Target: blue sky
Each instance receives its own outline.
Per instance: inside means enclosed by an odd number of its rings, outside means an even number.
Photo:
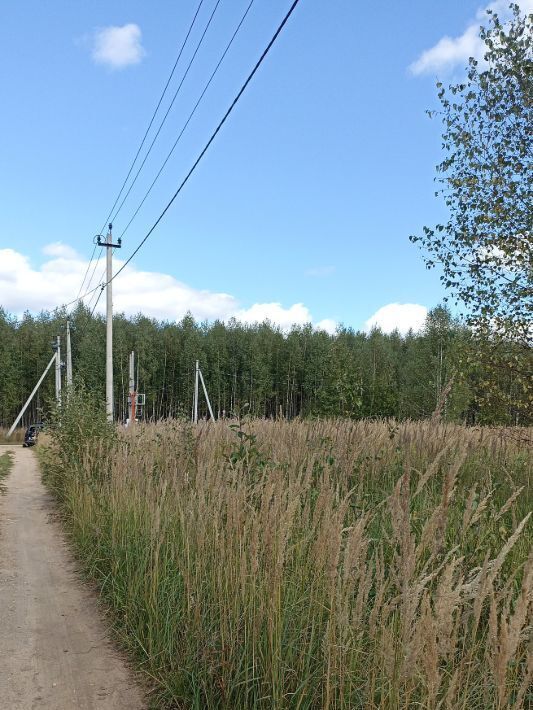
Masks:
[[[238,315],[247,320],[268,316],[282,324],[311,320],[330,329],[336,322],[360,328],[381,308],[390,304],[436,305],[443,297],[437,271],[427,272],[418,249],[407,238],[446,216],[434,193],[434,166],[441,158],[440,125],[424,113],[436,106],[435,79],[459,71],[474,43],[482,4],[468,0],[357,3],[353,0],[330,2],[303,0],[215,143],[159,227],[115,285],[116,309],[173,319],[189,307],[199,318]],[[13,312],[52,307],[75,297],[92,250],[92,238],[100,229],[122,183],[193,16],[197,2],[93,0],[89,2],[22,0],[2,6],[0,75],[3,91],[0,155],[0,303]],[[289,0],[255,0],[241,31],[177,149],[145,205],[126,234],[120,259],[130,254],[181,181],[290,5]],[[114,225],[115,236],[122,230],[167,153],[249,0],[221,0],[209,31],[143,172]],[[205,0],[183,58],[188,59],[216,0]],[[419,321],[423,310],[405,308],[387,313],[401,327]]]

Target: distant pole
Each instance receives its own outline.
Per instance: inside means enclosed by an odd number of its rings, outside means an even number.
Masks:
[[[200,378],[202,386],[207,403],[208,409],[212,420],[214,421],[215,419],[212,409],[206,386],[204,380],[203,375],[200,369],[198,369],[198,371]]]
[[[136,417],[136,398],[135,375],[135,354],[132,350],[129,357],[129,393],[130,411],[129,413],[130,423],[134,422]]]
[[[53,363],[57,363],[57,355],[55,352],[54,354],[46,367],[30,395],[19,413],[8,433],[6,438],[9,438],[18,424],[31,401],[51,367]]]
[[[135,379],[136,387],[136,391],[140,390],[139,389],[139,381],[140,383],[139,376],[139,357],[137,357],[136,368],[136,375]]]
[[[67,391],[67,397],[68,397],[73,384],[72,367],[71,339],[70,334],[70,327],[69,320],[67,320],[66,327],[66,369]]]
[[[199,362],[200,361],[196,360],[195,375],[194,399],[193,420],[195,424],[198,422],[198,406],[199,384]]]
[[[106,248],[106,405],[107,417],[109,421],[113,421],[114,417],[114,410],[113,365],[113,325],[112,280],[112,250],[116,248],[121,248],[121,240],[119,237],[117,245],[112,243],[112,225],[110,222],[108,234],[104,243],[99,235],[97,245]]]
[[[59,334],[56,338],[56,345],[55,349],[56,351],[55,355],[56,359],[55,364],[55,386],[56,402],[60,407],[61,401],[61,357],[60,338]]]

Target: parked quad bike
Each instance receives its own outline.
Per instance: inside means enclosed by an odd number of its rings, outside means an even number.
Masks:
[[[37,442],[38,434],[38,428],[32,425],[27,429],[24,438],[23,448],[34,446]]]

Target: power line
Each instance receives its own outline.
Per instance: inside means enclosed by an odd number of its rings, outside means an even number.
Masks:
[[[112,221],[115,221],[125,202],[132,190],[161,131],[189,72],[210,26],[221,0],[217,0],[206,25],[187,67],[175,92],[169,106],[147,151],[128,189],[119,206],[113,216]]]
[[[93,248],[93,252],[92,253],[85,272],[82,282],[78,291],[77,299],[78,298],[79,298],[86,280],[87,276],[97,248],[97,244],[95,243]]]
[[[92,316],[93,316],[99,301],[104,290],[105,286],[101,285],[100,287],[100,291],[91,311],[90,317],[92,318]]]
[[[101,281],[105,275],[105,270],[104,270],[97,286],[91,289],[91,285],[103,250],[101,246],[98,257],[94,260],[94,255],[98,245],[95,241],[95,245],[85,273],[83,281],[76,298],[62,306],[67,309],[71,306],[77,303],[82,302],[84,298],[96,292],[101,285]],[[91,275],[84,293],[80,295],[93,260],[94,264]]]
[[[76,298],[65,306],[67,308],[72,304],[81,301],[96,289],[89,290],[93,281],[95,272],[96,270],[103,251],[103,247],[101,247],[98,255],[95,260],[94,257],[98,244],[95,237],[95,241],[92,254],[87,266],[84,277]],[[87,284],[87,289],[83,296],[79,297],[93,261],[94,259],[94,266],[91,275]],[[101,278],[105,275],[105,270],[104,272]]]
[[[181,130],[171,149],[167,155],[162,165],[151,184],[120,236],[122,238],[136,217],[160,176],[178,144],[214,78],[232,44],[236,37],[255,0],[250,1],[232,36],[213,71]]]
[[[142,247],[151,235],[163,218],[190,178],[223,126],[261,65],[289,19],[298,4],[301,0],[294,0],[291,6],[267,46],[229,107],[213,133],[187,174],[162,212],[144,237],[132,253],[116,273],[112,276],[111,281],[115,279],[127,266]]]
[[[105,283],[103,284],[99,284],[95,287],[89,290],[85,291],[85,293],[79,297],[76,298],[69,302],[62,304],[61,308],[62,307],[67,308],[72,305],[78,303],[79,301],[83,301],[84,298],[93,293],[103,286],[107,285]]]
[[[100,234],[104,231],[125,187],[146,140],[175,72],[195,23],[204,1],[200,0],[197,7],[185,37],[182,43],[175,61],[144,134],[130,167],[117,196],[101,229]],[[78,292],[77,301],[79,298],[91,267],[98,244],[95,244],[80,287]],[[88,288],[90,288],[96,268],[96,264],[94,268],[88,283]],[[96,260],[97,263],[101,256],[103,250],[101,247],[99,254]]]
[[[95,302],[99,300],[99,294],[102,288],[102,282],[105,281],[105,268],[104,271],[100,277],[97,284],[96,290],[92,294],[85,304],[87,309],[93,309]],[[100,291],[97,290],[100,289]]]
[[[293,13],[300,0],[294,0],[286,14],[263,52],[250,73],[208,141],[183,180],[159,216],[140,243],[116,273],[112,277],[110,281],[114,280],[126,267],[132,260],[148,239],[159,224],[190,178],[225,123],[274,44],[284,27]],[[107,282],[99,285],[87,291],[82,295],[81,300],[99,289],[106,286]],[[77,298],[64,305],[67,307],[80,300]]]
[[[113,205],[100,231],[103,232],[120,198],[146,140],[170,83],[172,79],[183,52],[196,21],[198,15],[203,4],[204,0],[200,0],[176,59],[154,111],[131,165]]]
[[[103,251],[103,247],[100,247],[100,250],[97,258],[95,261],[91,276],[87,285],[87,289],[90,289],[91,285],[93,281],[96,270],[98,266],[98,264],[102,256]],[[99,283],[101,280],[105,275],[105,268],[104,266],[104,270],[101,277],[100,276]]]

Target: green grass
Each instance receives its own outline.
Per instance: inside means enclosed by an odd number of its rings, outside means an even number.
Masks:
[[[13,464],[13,458],[11,452],[6,452],[1,454],[0,455],[0,493],[5,493],[5,486],[4,482],[8,475],[11,468]]]
[[[232,428],[223,422],[195,427],[179,422],[139,426],[115,436],[89,421],[86,436],[74,436],[65,421],[52,446],[41,451],[44,479],[60,500],[65,522],[84,565],[112,609],[118,635],[155,687],[153,698],[159,707],[280,710],[380,708],[523,708],[529,702],[528,647],[530,643],[533,570],[531,557],[531,454],[504,431],[418,423],[330,421],[251,421]],[[73,432],[85,426],[76,414]]]

